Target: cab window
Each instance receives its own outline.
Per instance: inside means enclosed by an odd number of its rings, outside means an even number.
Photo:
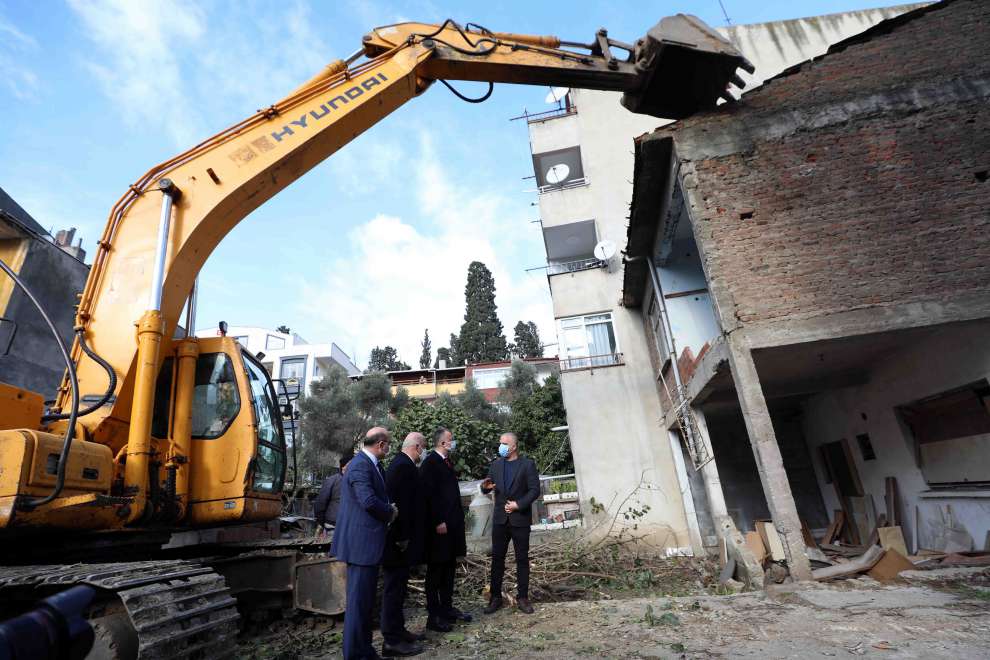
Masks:
[[[219,437],[224,434],[236,417],[240,409],[240,400],[233,366],[229,357],[223,353],[201,354],[197,359],[196,365],[192,412],[192,437],[198,439],[210,439]]]
[[[281,417],[277,405],[277,397],[267,373],[262,366],[244,351],[243,360],[251,394],[258,441],[253,482],[253,488],[258,491],[277,492],[282,490],[286,466],[285,447]]]

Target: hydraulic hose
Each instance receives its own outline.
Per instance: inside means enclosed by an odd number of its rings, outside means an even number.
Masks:
[[[82,417],[96,411],[108,402],[114,394],[117,382],[117,376],[115,371],[110,364],[91,349],[86,342],[84,328],[78,326],[76,333],[80,346],[84,353],[94,361],[106,371],[108,375],[108,386],[105,392],[98,401],[77,413],[77,417]],[[68,419],[71,413],[48,414],[42,418],[43,423],[58,420]]]
[[[71,410],[67,417],[68,423],[63,440],[62,450],[57,464],[56,483],[51,493],[45,497],[24,501],[21,506],[28,509],[47,504],[55,500],[60,494],[64,487],[66,469],[76,424],[76,420],[79,406],[79,391],[75,366],[71,359],[66,345],[51,319],[30,290],[18,276],[1,258],[0,267],[26,295],[38,310],[54,337],[65,362],[70,385],[71,397]]]

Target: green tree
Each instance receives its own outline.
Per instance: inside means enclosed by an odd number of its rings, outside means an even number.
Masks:
[[[389,427],[392,423],[392,415],[400,413],[409,402],[408,392],[402,387],[393,395],[390,381],[384,373],[370,373],[357,380],[351,380],[342,366],[334,365],[322,379],[311,383],[309,394],[298,401],[301,414],[301,428],[300,457],[304,471],[317,476],[326,474],[340,456],[353,451],[357,442],[370,427],[378,425]]]
[[[489,269],[483,263],[476,261],[470,264],[465,289],[465,299],[466,305],[464,321],[457,339],[457,348],[458,364],[463,364],[502,361],[507,358],[507,345],[501,322],[497,315],[494,279]]]
[[[449,348],[445,347],[440,347],[442,348],[438,348],[437,353],[436,359],[434,363],[434,368],[440,368],[440,362],[445,361],[447,366],[452,366],[451,359],[451,353]]]
[[[465,364],[464,357],[461,351],[460,339],[458,335],[451,333],[449,340],[449,352],[448,350],[449,359],[448,366],[462,366]]]
[[[395,420],[393,430],[395,438],[403,438],[408,432],[417,431],[431,439],[434,431],[441,426],[450,429],[457,444],[457,450],[450,455],[458,472],[459,479],[466,480],[483,477],[497,452],[498,438],[501,431],[497,425],[472,418],[455,401],[438,399],[432,406],[416,399],[400,412]]]
[[[291,334],[291,331],[289,327],[285,325],[280,325],[276,328],[276,332],[282,333],[285,334]]]
[[[421,343],[422,351],[419,362],[420,369],[427,369],[430,367],[432,355],[432,346],[428,329],[424,329],[424,337]]]
[[[518,400],[531,396],[539,386],[537,380],[537,372],[535,367],[517,359],[512,361],[509,372],[499,385],[500,389],[499,399],[502,403],[511,408]]]
[[[397,350],[393,347],[387,345],[384,347],[374,347],[371,352],[365,373],[408,370],[412,367],[398,359]]]
[[[513,354],[520,358],[528,358],[543,357],[543,349],[536,324],[532,321],[528,322],[519,321],[514,328],[514,347]]]
[[[476,385],[475,380],[468,378],[465,382],[465,390],[457,396],[457,403],[471,418],[504,426],[507,418],[492,403],[487,400],[484,394]]]
[[[516,398],[512,405],[508,427],[517,434],[524,451],[535,461],[541,474],[566,474],[574,471],[573,459],[567,433],[551,431],[552,428],[566,424],[566,415],[559,380],[556,374],[548,377],[542,386],[537,384],[528,395]]]

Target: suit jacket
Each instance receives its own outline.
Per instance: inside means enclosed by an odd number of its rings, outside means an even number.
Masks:
[[[317,497],[314,502],[314,515],[317,525],[328,523],[335,525],[339,511],[340,505],[343,474],[337,473],[332,475],[325,480]]]
[[[388,522],[391,518],[392,512],[387,496],[384,478],[372,461],[364,452],[359,452],[350,462],[343,479],[340,510],[333,537],[331,553],[338,559],[351,564],[371,566],[379,564],[382,558]]]
[[[388,495],[391,501],[398,506],[399,513],[397,519],[389,528],[386,539],[383,563],[388,566],[414,565],[422,562],[425,518],[425,506],[419,471],[413,461],[404,453],[400,451],[392,460],[386,472],[386,482]],[[397,544],[403,541],[409,541],[405,551],[400,550]]]
[[[532,519],[532,505],[541,494],[538,472],[535,463],[532,459],[520,456],[516,459],[512,482],[507,484],[506,473],[506,459],[498,458],[491,463],[488,475],[495,484],[493,523],[499,525],[509,524],[514,527],[530,527]],[[514,500],[519,508],[511,514],[506,514],[504,508],[508,500]]]
[[[421,481],[426,503],[425,542],[425,560],[430,563],[446,563],[466,554],[466,546],[464,512],[461,502],[459,483],[455,472],[437,452],[431,451],[422,462],[420,469]],[[447,526],[447,534],[442,535],[436,534],[436,526],[445,522]]]

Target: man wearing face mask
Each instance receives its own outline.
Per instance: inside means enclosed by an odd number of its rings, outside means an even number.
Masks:
[[[343,643],[344,660],[379,657],[372,646],[372,618],[378,575],[378,567],[383,555],[387,526],[397,518],[398,508],[388,500],[384,471],[379,463],[388,453],[390,439],[388,431],[381,427],[374,427],[367,432],[360,450],[349,463],[343,481],[340,510],[332,542],[332,555],[347,564],[347,585]]]
[[[454,621],[471,621],[471,616],[454,607],[452,600],[455,574],[456,558],[466,555],[466,545],[464,515],[457,475],[450,455],[456,446],[450,430],[440,427],[433,434],[434,450],[426,456],[420,468],[421,481],[426,503],[426,537],[425,558],[428,564],[425,586],[428,614],[426,627],[432,631],[449,632]]]
[[[539,475],[533,459],[520,456],[518,452],[518,439],[515,433],[507,432],[500,437],[499,456],[490,466],[488,476],[480,485],[481,491],[486,494],[495,491],[492,533],[491,595],[489,604],[483,612],[490,614],[503,607],[502,588],[506,553],[511,538],[516,559],[518,588],[517,593],[517,607],[521,611],[530,615],[534,610],[528,598],[530,529],[532,517],[531,506],[540,495]]]
[[[404,438],[401,451],[394,456],[386,472],[386,482],[389,498],[398,507],[399,515],[388,531],[383,558],[383,591],[381,617],[381,629],[384,640],[382,651],[383,656],[407,656],[416,655],[423,652],[422,645],[415,643],[426,639],[424,635],[413,633],[407,629],[403,610],[411,566],[421,563],[424,528],[423,494],[418,468],[425,451],[425,438],[421,433],[411,432]]]

